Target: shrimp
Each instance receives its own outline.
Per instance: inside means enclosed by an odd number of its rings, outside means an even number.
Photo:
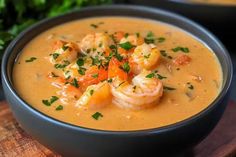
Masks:
[[[188,56],[183,54],[178,56],[173,60],[173,62],[174,64],[179,66],[182,65],[186,65],[190,63],[192,59]]]
[[[88,86],[86,90],[76,103],[76,107],[83,107],[87,108],[94,109],[102,108],[110,104],[111,104],[111,97],[112,97],[109,84],[105,81],[104,81],[94,85],[92,85]]]
[[[75,87],[69,83],[66,83],[72,80],[67,80],[61,77],[57,77],[59,78],[50,78],[52,82],[51,84],[55,87],[61,90],[57,91],[57,94],[61,96],[61,98],[60,99],[63,104],[68,104],[70,102],[76,102],[77,99],[82,95],[82,91],[78,88]]]
[[[58,42],[57,40],[54,46],[55,51],[50,56],[50,62],[54,64],[63,64],[65,61],[72,62],[77,59],[79,49],[77,44],[72,42],[67,42],[59,40]]]
[[[160,53],[158,49],[152,44],[147,44],[145,43],[141,45],[136,47],[133,54],[131,56],[129,60],[132,66],[131,67],[131,71],[136,74],[140,73],[143,69],[149,70],[154,66],[157,64],[160,59]]]
[[[111,38],[110,38],[108,34],[102,33],[95,33],[93,34],[89,34],[84,37],[79,45],[81,45],[80,46],[82,53],[93,57],[97,56],[100,53],[106,54],[108,56],[110,52],[110,50],[109,46],[113,44],[113,42]]]
[[[124,81],[118,78],[119,77],[115,78],[114,79],[111,85],[111,90],[113,97],[113,101],[112,99],[113,104],[117,105],[118,107],[130,109],[141,109],[156,105],[163,94],[163,85],[161,81],[156,78],[149,78],[145,77],[150,73],[150,71],[144,70],[142,72],[133,78],[131,83],[127,82],[129,81]]]

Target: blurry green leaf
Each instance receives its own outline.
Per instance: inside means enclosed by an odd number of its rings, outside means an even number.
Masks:
[[[30,26],[31,25],[36,22],[34,19],[29,19],[25,21],[23,22],[25,23],[20,24],[16,24],[12,26],[9,30],[10,33],[14,35],[17,35],[18,34],[26,28]]]
[[[3,7],[4,9],[6,4],[5,1],[5,0],[0,0],[0,11]]]

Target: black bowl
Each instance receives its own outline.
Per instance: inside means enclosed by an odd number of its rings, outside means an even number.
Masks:
[[[154,156],[162,154],[184,150],[196,144],[209,134],[219,120],[224,110],[228,100],[227,94],[229,89],[232,77],[232,63],[227,51],[218,39],[199,25],[183,17],[166,11],[144,7],[119,5],[121,6],[108,6],[89,8],[83,9],[77,12],[70,13],[62,16],[42,21],[31,27],[19,35],[8,47],[4,55],[2,63],[2,82],[6,98],[9,103],[15,117],[25,131],[31,135],[41,143],[48,147],[65,156],[94,157],[103,157],[110,156],[114,157],[129,156]],[[25,45],[34,37],[40,33],[56,25],[77,19],[98,16],[124,16],[139,17],[157,20],[177,26],[189,32],[203,41],[214,51],[220,62],[223,72],[223,87],[218,97],[204,110],[198,114],[178,123],[159,128],[136,131],[110,131],[90,129],[69,124],[50,117],[35,109],[21,98],[16,91],[12,82],[12,70],[15,60]],[[38,89],[33,89],[35,93]]]
[[[197,22],[201,23],[213,32],[222,39],[224,43],[231,47],[233,45],[234,45],[235,40],[232,40],[235,38],[236,34],[235,27],[236,29],[236,5],[219,5],[203,3],[195,3],[191,2],[188,0],[127,0],[127,2],[134,4],[153,6],[160,8],[167,9],[174,12],[181,14],[192,19]]]

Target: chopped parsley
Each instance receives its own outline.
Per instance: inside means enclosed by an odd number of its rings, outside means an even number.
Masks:
[[[53,72],[51,72],[50,75],[52,77],[60,77],[57,75]]]
[[[97,27],[98,29],[98,25],[94,24],[90,24],[90,26],[96,29]]]
[[[149,58],[151,54],[147,54],[149,55],[144,55],[144,58],[147,59]]]
[[[85,75],[86,68],[80,67],[79,68],[78,73],[81,75]]]
[[[30,58],[25,60],[25,62],[32,62],[37,59],[36,57],[32,57]]]
[[[63,106],[62,105],[58,105],[55,110],[58,111],[63,110]]]
[[[168,58],[169,59],[173,59],[173,57],[167,54],[168,53],[164,50],[160,50],[161,55],[164,57]]]
[[[146,74],[146,78],[154,78],[155,77],[155,73],[151,73],[147,75]]]
[[[127,42],[119,44],[120,47],[126,50],[129,50],[134,47],[130,42]]]
[[[84,64],[84,59],[82,58],[78,58],[78,60],[76,62],[78,66],[83,66]]]
[[[169,91],[173,90],[176,90],[176,88],[165,86],[162,88],[165,90],[171,90]]]
[[[147,75],[146,74],[146,78],[154,78],[155,77],[161,80],[164,79],[168,78],[157,73],[157,71],[156,71],[151,73]]]
[[[51,106],[51,104],[52,104],[59,99],[57,96],[53,96],[49,99],[51,100],[42,100],[42,103],[46,105],[47,106]]]
[[[70,62],[66,60],[62,61],[65,63],[63,64],[56,64],[53,66],[57,69],[62,69],[69,65],[70,63]]]
[[[94,92],[94,90],[90,90],[90,95],[92,96]]]
[[[127,38],[129,35],[129,33],[125,33],[124,37]]]
[[[122,65],[121,69],[125,71],[127,74],[130,70],[130,67],[128,62],[126,62]]]
[[[172,51],[175,52],[181,51],[185,53],[189,53],[190,52],[189,49],[190,48],[184,47],[179,46],[174,48],[173,47]]]
[[[109,83],[113,82],[112,81],[112,78],[110,78],[106,81]]]
[[[61,54],[57,53],[53,53],[52,56],[55,61],[59,56]]]
[[[75,87],[78,88],[79,88],[79,86],[78,82],[76,78],[74,78],[70,84]]]
[[[145,43],[149,44],[154,43],[155,43],[155,36],[153,32],[149,31],[144,39]]]
[[[162,43],[163,42],[166,40],[164,37],[160,37],[158,38],[157,39],[158,43]]]
[[[99,73],[98,75],[98,73],[94,74],[91,76],[94,78],[98,78]]]
[[[102,117],[104,116],[99,112],[97,112],[93,114],[92,117],[96,120],[97,120]]]
[[[62,47],[63,52],[64,51],[65,51],[70,47],[63,45]]]
[[[140,33],[137,32],[136,35],[138,38],[140,37]]]

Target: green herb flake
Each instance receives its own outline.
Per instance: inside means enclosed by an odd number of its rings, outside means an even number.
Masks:
[[[149,55],[144,55],[144,58],[147,59],[149,58],[151,54],[147,54]]]
[[[157,39],[158,43],[162,43],[163,42],[166,40],[164,37],[160,37],[158,38]]]
[[[60,77],[57,75],[53,72],[51,72],[50,75],[52,77]]]
[[[92,74],[93,79],[94,78],[98,78],[98,73],[94,74]]]
[[[127,42],[119,44],[120,47],[126,50],[129,50],[134,47],[130,42]]]
[[[84,64],[84,59],[83,58],[79,58],[76,62],[78,66],[83,66]]]
[[[179,46],[174,48],[173,47],[172,51],[175,52],[181,51],[185,53],[189,53],[190,52],[189,49],[190,48],[184,47]]]
[[[51,104],[52,104],[59,99],[58,97],[54,96],[53,96],[49,99],[51,100],[42,100],[42,103],[47,106],[51,106]]]
[[[79,86],[78,82],[76,78],[74,78],[70,84],[75,87],[78,88],[79,88]]]
[[[149,44],[154,43],[155,43],[155,36],[153,32],[149,31],[144,39],[145,43]]]
[[[161,79],[165,79],[168,78],[159,74],[156,74],[158,79],[163,80]]]
[[[151,73],[147,75],[146,74],[146,78],[154,78],[155,77],[155,73]]]
[[[103,117],[103,115],[99,112],[97,112],[93,114],[92,116],[95,120],[99,120],[98,119]]]
[[[63,110],[63,106],[62,105],[58,105],[55,110],[58,111]]]
[[[113,81],[112,78],[110,78],[106,81],[109,83],[111,83]]]
[[[86,69],[82,67],[80,67],[78,71],[79,74],[81,75],[85,75],[85,73]]]
[[[25,60],[25,62],[28,62],[26,63],[31,62],[32,62],[37,59],[36,57],[32,57],[30,58]]]
[[[129,33],[125,33],[124,37],[127,38],[129,35]]]
[[[130,70],[130,67],[128,62],[125,62],[122,67],[122,68],[127,74]]]
[[[59,56],[61,54],[55,53],[53,53],[52,56],[55,61]]]
[[[63,52],[64,51],[65,51],[70,47],[63,45],[62,47]]]
[[[165,57],[167,57],[167,54],[165,50],[160,50],[161,55]]]
[[[136,32],[138,33],[135,33],[138,39],[140,37],[140,33]]]
[[[173,91],[171,90],[176,90],[176,88],[165,86],[162,88],[165,90]]]
[[[92,96],[94,92],[94,90],[90,90],[90,95]]]
[[[98,29],[98,25],[94,24],[90,24],[90,26],[96,29],[97,27]]]

